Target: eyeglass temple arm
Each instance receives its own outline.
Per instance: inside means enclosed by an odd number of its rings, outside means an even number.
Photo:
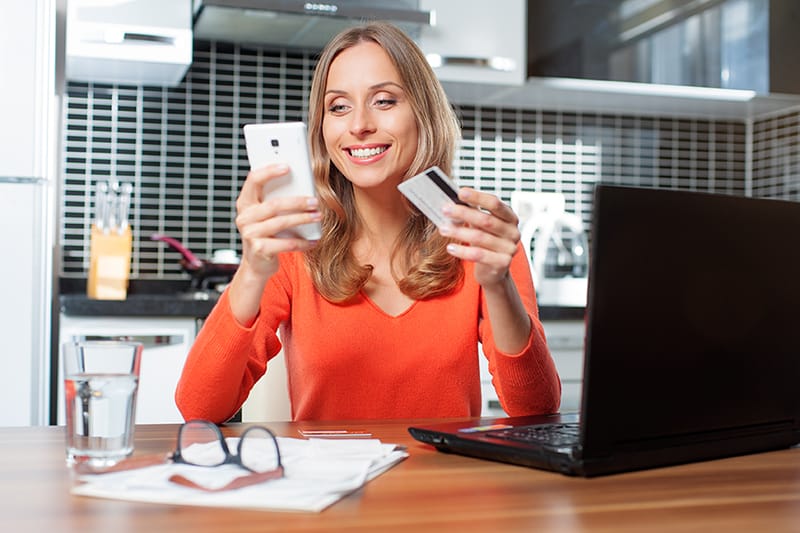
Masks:
[[[254,473],[238,477],[221,487],[215,488],[209,488],[196,483],[184,476],[179,474],[174,474],[169,477],[169,481],[182,486],[202,490],[208,492],[219,492],[236,489],[283,477],[284,471],[283,467],[280,466],[274,470],[260,473]]]

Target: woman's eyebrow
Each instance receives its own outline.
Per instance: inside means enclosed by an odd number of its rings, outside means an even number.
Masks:
[[[398,88],[402,90],[404,88],[399,83],[391,81],[385,81],[380,83],[370,86],[370,90],[380,89],[390,85],[396,86]]]
[[[396,82],[392,81],[385,81],[373,85],[367,88],[370,90],[375,90],[384,88],[388,86],[394,86],[402,90],[404,90],[403,86]],[[328,89],[325,93],[326,95],[331,94],[344,95],[348,94],[347,91],[336,89]]]

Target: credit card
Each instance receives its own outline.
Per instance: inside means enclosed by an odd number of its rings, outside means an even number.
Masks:
[[[452,225],[452,221],[442,213],[442,209],[446,204],[453,203],[468,205],[457,198],[457,185],[437,166],[433,166],[405,181],[398,185],[400,192],[439,228]]]

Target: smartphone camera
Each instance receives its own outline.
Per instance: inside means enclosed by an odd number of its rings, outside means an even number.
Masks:
[[[278,139],[271,139],[271,146],[275,148],[276,148],[279,146],[279,142]]]

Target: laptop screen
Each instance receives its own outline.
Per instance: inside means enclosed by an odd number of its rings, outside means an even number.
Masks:
[[[596,451],[647,448],[647,443],[674,439],[676,445],[702,438],[700,432],[745,432],[771,425],[796,425],[800,404],[800,336],[800,203],[693,192],[600,185],[596,186],[592,231],[582,414],[585,446]]]

